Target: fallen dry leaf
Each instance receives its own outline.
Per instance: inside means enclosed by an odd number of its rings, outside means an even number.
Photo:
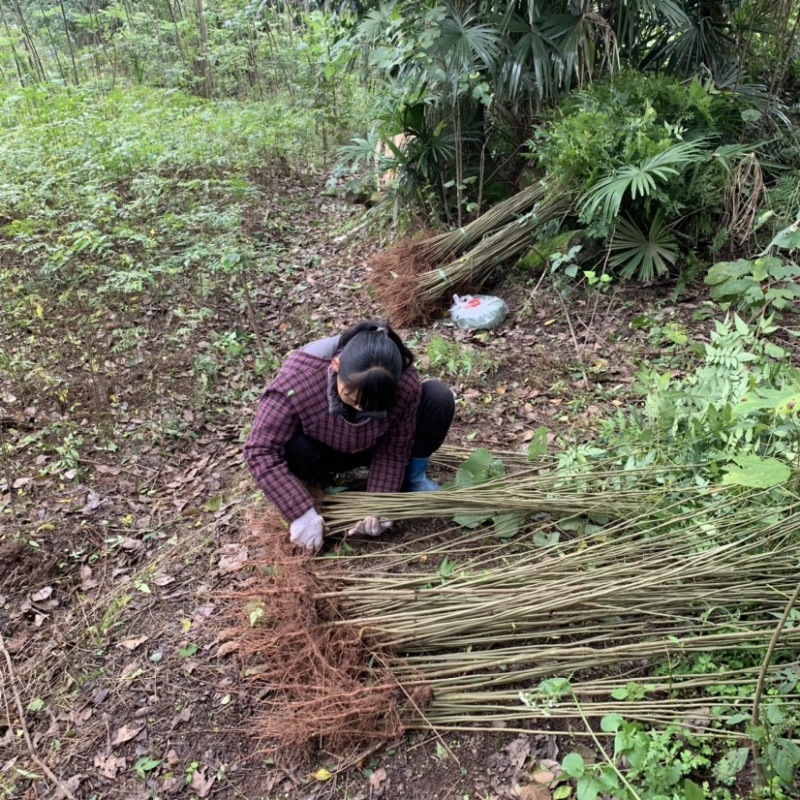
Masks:
[[[381,785],[387,778],[387,771],[383,768],[379,768],[370,776],[369,781],[369,785],[372,790],[378,789]]]
[[[125,640],[118,643],[118,646],[122,647],[130,651],[133,651],[147,641],[148,641],[149,637],[145,635],[140,636],[135,638]]]
[[[92,512],[98,508],[101,505],[102,501],[98,494],[93,490],[89,490],[85,504],[81,511],[82,514],[87,514]]]
[[[11,639],[6,642],[6,647],[10,654],[15,654],[21,652],[21,651],[29,640],[29,636],[22,633],[17,634]]]
[[[508,756],[509,763],[518,769],[522,767],[531,752],[531,742],[525,737],[519,737],[508,745],[506,749]]]
[[[125,537],[124,541],[122,542],[121,547],[123,549],[132,551],[140,549],[144,546],[142,542],[131,537]]]
[[[125,757],[117,757],[113,755],[104,756],[97,754],[94,760],[94,765],[100,775],[110,780],[114,780],[117,775],[117,771],[126,769],[127,763]]]
[[[517,793],[519,800],[552,800],[552,796],[549,790],[545,786],[534,784],[523,786],[518,788]]]
[[[86,707],[81,709],[73,711],[70,716],[73,723],[78,727],[79,727],[93,716],[93,707]]]
[[[214,776],[206,777],[206,767],[201,770],[198,770],[193,773],[190,786],[191,790],[195,792],[199,798],[205,798],[210,792],[214,782]]]
[[[584,761],[588,764],[592,764],[596,762],[597,758],[596,752],[590,747],[580,742],[576,742],[572,749],[584,758]]]
[[[37,602],[42,602],[48,599],[52,595],[53,591],[53,586],[46,586],[39,591],[35,593],[31,594],[31,601],[36,603]]]
[[[20,756],[14,756],[9,760],[4,763],[0,768],[0,774],[5,774],[9,772],[14,766],[18,760]]]
[[[540,784],[546,785],[551,783],[555,778],[554,772],[544,771],[533,773],[531,777],[535,783]]]
[[[56,788],[55,797],[61,799],[65,799],[68,795],[73,795],[77,791],[84,776],[81,774],[77,774],[64,781]]]
[[[236,551],[228,555],[223,555],[220,559],[218,568],[221,574],[225,574],[241,570],[244,566],[248,557],[248,550],[245,546],[234,545]],[[227,545],[225,549],[230,548]]]
[[[102,474],[110,474],[108,475],[116,476],[120,474],[123,468],[116,466],[110,466],[98,464],[94,467],[96,471]]]
[[[93,573],[91,568],[87,565],[82,565],[80,569],[81,585],[82,590],[85,592],[97,587],[100,582],[92,577]]]
[[[221,644],[217,650],[213,657],[216,658],[220,658],[233,652],[237,651],[239,648],[239,643],[234,641],[228,641]]]
[[[138,735],[144,727],[144,725],[130,726],[125,725],[118,730],[112,742],[112,747],[129,741]]]
[[[131,676],[141,671],[141,664],[139,660],[135,660],[130,662],[124,666],[120,674],[120,678],[124,680],[132,678]]]
[[[184,787],[182,776],[171,775],[165,779],[162,785],[162,790],[164,794],[171,795],[176,794]]]

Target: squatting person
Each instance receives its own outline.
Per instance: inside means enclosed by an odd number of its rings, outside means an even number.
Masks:
[[[244,457],[258,486],[290,524],[290,541],[315,553],[322,546],[324,523],[304,483],[321,473],[345,471],[360,466],[369,466],[367,492],[434,491],[440,487],[426,476],[430,455],[441,446],[454,417],[454,396],[439,380],[420,381],[411,353],[388,324],[364,321],[351,326],[344,334],[317,341],[290,355],[262,396],[252,431],[244,449]],[[351,532],[376,536],[392,525],[391,521],[366,516]]]

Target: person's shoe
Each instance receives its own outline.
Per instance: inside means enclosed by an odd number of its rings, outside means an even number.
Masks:
[[[438,491],[440,488],[439,484],[427,477],[426,473],[429,463],[429,458],[412,458],[407,466],[402,491],[409,492]]]

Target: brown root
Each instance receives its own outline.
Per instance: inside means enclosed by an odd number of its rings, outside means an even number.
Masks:
[[[421,304],[418,276],[428,270],[430,266],[421,254],[420,249],[417,242],[400,242],[391,248],[377,255],[371,263],[376,293],[389,319],[394,325],[401,326],[411,324],[424,314],[425,310]]]
[[[254,725],[254,732],[286,759],[307,760],[315,747],[333,755],[343,755],[356,747],[380,744],[396,739],[404,731],[399,717],[406,695],[385,665],[382,655],[369,648],[356,628],[341,621],[334,601],[317,597],[334,589],[312,572],[313,559],[292,547],[274,512],[252,523],[253,547],[260,557],[251,563],[255,577],[249,581],[246,590],[230,596],[238,652],[256,694],[264,695],[263,708]]]

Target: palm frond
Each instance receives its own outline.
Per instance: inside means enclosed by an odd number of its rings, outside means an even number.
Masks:
[[[514,15],[505,26],[504,31],[516,40],[510,53],[501,66],[499,78],[507,98],[513,103],[518,99],[523,89],[532,89],[540,100],[552,97],[557,92],[558,84],[554,60],[557,47],[553,40],[545,34],[538,19],[528,21]]]
[[[696,164],[707,157],[703,139],[689,142],[680,142],[649,158],[637,165],[628,165],[613,173],[598,180],[586,193],[581,201],[581,213],[587,216],[593,216],[602,206],[602,217],[610,223],[618,214],[622,203],[629,191],[631,199],[653,195],[657,187],[656,180],[665,181],[670,177],[678,174],[687,167]]]
[[[620,274],[622,278],[629,279],[635,276],[639,282],[651,282],[654,277],[666,275],[679,256],[675,237],[672,231],[666,224],[658,212],[646,232],[630,220],[622,217],[618,222],[609,249],[614,254],[609,261],[613,267],[622,267]]]
[[[468,12],[462,15],[452,6],[449,15],[441,22],[440,35],[436,46],[448,65],[456,74],[464,72],[468,73],[493,66],[501,47],[501,39],[498,29],[493,25],[482,21],[479,16]]]

